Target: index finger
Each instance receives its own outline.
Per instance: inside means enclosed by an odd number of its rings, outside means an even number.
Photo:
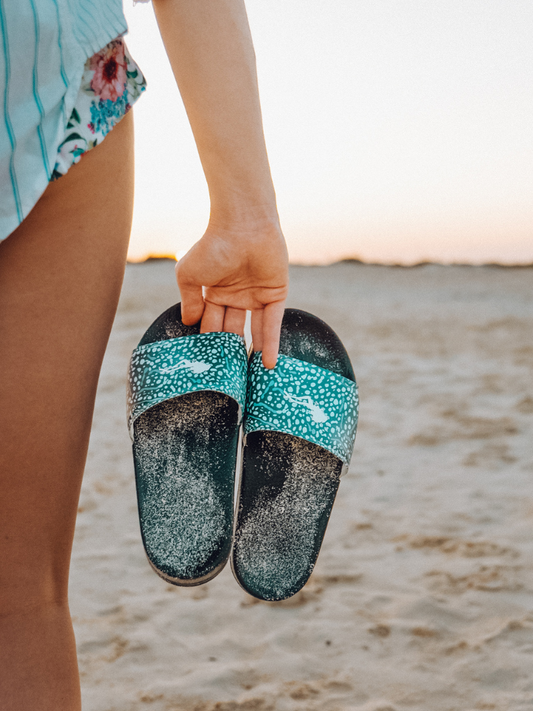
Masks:
[[[205,306],[202,290],[202,286],[192,281],[184,275],[182,268],[180,267],[181,261],[176,264],[176,275],[182,304],[181,311],[181,317],[184,324],[189,325],[193,325],[199,322],[203,315]]]
[[[271,369],[275,367],[279,351],[280,335],[285,306],[285,300],[271,303],[263,308],[262,319],[262,358],[263,364],[266,368]]]

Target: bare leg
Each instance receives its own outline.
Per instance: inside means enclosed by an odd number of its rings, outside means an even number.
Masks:
[[[57,182],[50,185],[28,218],[0,247],[0,708],[4,711],[77,711],[81,708],[75,644],[68,607],[68,572],[78,499],[88,443],[97,382],[122,283],[133,203],[133,119],[129,113],[103,141]]]

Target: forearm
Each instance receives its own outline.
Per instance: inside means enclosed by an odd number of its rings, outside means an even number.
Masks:
[[[192,128],[208,184],[211,201],[211,219],[222,227],[239,221],[277,224],[276,204],[264,140],[258,91],[254,50],[243,0],[153,0],[159,27]]]

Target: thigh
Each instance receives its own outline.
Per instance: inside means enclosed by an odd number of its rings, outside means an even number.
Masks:
[[[63,177],[50,185],[23,224],[0,245],[0,496],[2,503],[0,521],[0,605],[26,606],[46,597],[56,600],[66,598],[68,568],[80,486],[85,461],[98,376],[116,308],[123,277],[133,201],[133,120],[130,113],[111,131],[102,144],[90,151]]]

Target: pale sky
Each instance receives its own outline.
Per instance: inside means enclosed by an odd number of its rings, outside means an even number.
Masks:
[[[346,256],[375,261],[412,263],[419,260],[533,262],[533,2],[529,0],[246,0],[256,50],[266,138],[282,222],[293,263],[326,263]],[[129,25],[128,46],[147,77],[149,88],[136,106],[136,203],[130,257],[183,253],[204,233],[209,209],[206,186],[190,129],[158,32],[150,5],[126,6]]]

